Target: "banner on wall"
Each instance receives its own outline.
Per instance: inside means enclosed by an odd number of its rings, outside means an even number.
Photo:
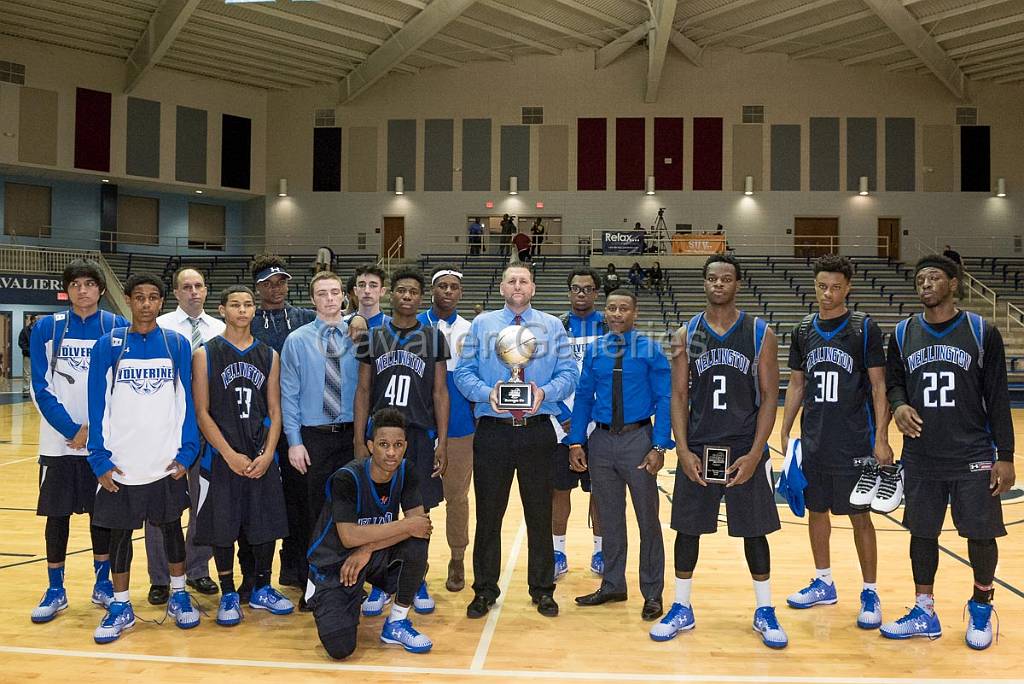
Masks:
[[[701,255],[724,254],[726,250],[726,240],[724,235],[713,233],[697,234],[675,234],[672,238],[672,253],[677,254]]]
[[[602,240],[602,248],[603,254],[640,254],[643,252],[644,240],[644,231],[603,231]]]
[[[62,278],[47,275],[31,274],[16,274],[0,274],[0,304],[33,304],[56,305],[67,301],[67,295],[63,288]]]

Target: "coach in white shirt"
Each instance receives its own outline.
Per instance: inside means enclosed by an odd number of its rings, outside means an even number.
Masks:
[[[190,341],[193,349],[224,332],[225,323],[205,313],[204,307],[208,292],[203,275],[195,268],[181,267],[174,273],[174,293],[178,306],[175,311],[161,315],[156,320],[158,327],[177,332]],[[186,538],[186,572],[188,585],[204,594],[215,594],[219,590],[209,575],[209,563],[213,550],[207,546],[195,546],[193,542],[195,512],[200,491],[199,478],[200,455],[188,475],[191,504],[190,518]],[[156,605],[166,603],[169,591],[169,578],[161,528],[146,523],[146,544],[148,568],[152,586],[148,597],[149,602]]]

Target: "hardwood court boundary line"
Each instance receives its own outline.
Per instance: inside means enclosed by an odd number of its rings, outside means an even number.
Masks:
[[[954,678],[926,679],[913,676],[903,677],[847,677],[744,675],[722,675],[623,673],[516,670],[474,670],[462,668],[386,666],[322,662],[263,661],[256,660],[150,655],[98,650],[92,651],[21,647],[0,645],[0,653],[106,660],[260,668],[264,669],[329,671],[400,675],[429,675],[462,677],[513,678],[547,680],[551,679],[656,682],[690,682],[794,684],[962,684],[983,681],[1012,682],[1017,679],[974,679]]]
[[[501,600],[489,613],[470,667],[474,671],[481,671],[488,654],[504,602],[509,598],[508,592],[511,581],[527,530],[525,520],[520,523],[513,545],[499,581],[499,588]]]

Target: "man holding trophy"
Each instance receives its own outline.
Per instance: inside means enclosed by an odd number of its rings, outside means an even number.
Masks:
[[[473,479],[476,504],[476,525],[473,556],[474,596],[466,611],[471,619],[485,616],[500,595],[498,584],[501,565],[501,527],[513,479],[517,475],[528,536],[528,582],[530,595],[540,614],[553,618],[559,611],[553,596],[553,548],[551,536],[552,461],[557,444],[553,420],[559,413],[558,403],[574,392],[578,372],[563,325],[557,318],[529,306],[536,289],[531,268],[523,263],[505,268],[499,290],[506,303],[502,309],[478,315],[473,321],[454,375],[457,387],[474,406],[478,421],[474,447]]]

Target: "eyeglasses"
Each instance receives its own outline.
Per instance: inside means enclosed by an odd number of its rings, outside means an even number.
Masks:
[[[572,294],[591,294],[595,292],[596,288],[592,286],[587,286],[571,285],[569,289]]]

